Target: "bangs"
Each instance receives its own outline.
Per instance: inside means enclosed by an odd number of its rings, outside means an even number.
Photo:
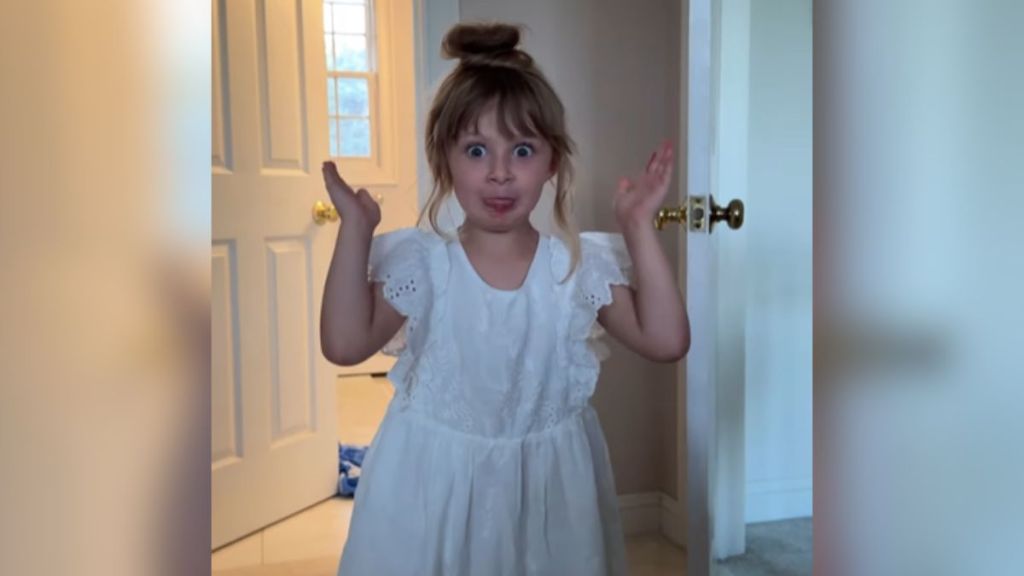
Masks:
[[[520,79],[509,78],[510,74],[481,74],[471,94],[465,94],[456,105],[464,104],[449,128],[453,128],[447,135],[450,141],[455,141],[464,130],[474,134],[479,131],[479,118],[491,103],[495,103],[498,128],[502,136],[510,139],[517,136],[550,139],[556,130],[545,121],[541,99],[529,83]]]

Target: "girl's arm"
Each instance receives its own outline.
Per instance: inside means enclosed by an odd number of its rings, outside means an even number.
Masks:
[[[672,148],[666,143],[653,156],[645,172],[634,181],[622,180],[615,198],[615,209],[634,268],[636,289],[616,285],[612,287],[613,302],[599,311],[598,320],[609,333],[637,353],[653,361],[674,362],[683,358],[690,347],[690,329],[688,317],[672,268],[659,243],[656,232],[651,223],[657,210],[666,196],[672,174]]]
[[[325,163],[323,169],[325,182],[332,201],[341,215],[342,224],[327,275],[321,311],[320,331],[322,352],[327,359],[334,363],[346,366],[360,363],[379,351],[402,326],[404,319],[384,298],[381,284],[369,282],[367,278],[369,252],[374,229],[380,223],[380,209],[365,190],[354,191],[341,179],[333,163]]]

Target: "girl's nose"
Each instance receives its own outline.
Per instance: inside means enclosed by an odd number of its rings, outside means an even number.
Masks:
[[[512,180],[513,176],[506,161],[500,158],[494,160],[491,165],[491,169],[488,178],[491,182],[498,184],[505,184]]]

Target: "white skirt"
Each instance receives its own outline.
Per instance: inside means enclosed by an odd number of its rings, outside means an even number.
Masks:
[[[465,434],[436,423],[416,413],[402,410],[393,401],[363,463],[349,532],[338,572],[339,576],[514,576],[537,575],[622,576],[627,574],[624,538],[606,443],[595,411],[589,406],[549,430],[521,438],[501,439]]]

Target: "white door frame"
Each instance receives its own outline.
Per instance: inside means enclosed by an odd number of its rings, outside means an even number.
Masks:
[[[687,515],[687,575],[702,576],[710,573],[714,523],[713,510],[714,431],[716,422],[715,371],[715,298],[716,262],[714,256],[715,236],[710,234],[687,234],[686,271],[701,271],[686,274],[686,291],[694,337],[686,364],[686,469],[685,487]],[[685,194],[705,197],[711,193],[712,113],[711,83],[712,79],[712,0],[689,0],[688,26],[687,77],[687,123],[683,132],[687,139],[687,185]]]
[[[714,255],[717,265],[716,297],[718,301],[716,321],[717,330],[715,395],[717,400],[714,439],[713,507],[714,513],[712,559],[717,560],[744,553],[746,520],[746,373],[747,269],[745,232],[720,226]],[[736,198],[748,205],[749,80],[750,74],[750,0],[713,0],[712,79],[712,192],[721,205]]]
[[[740,232],[719,225],[715,233],[688,233],[685,265],[687,293],[694,337],[686,365],[686,476],[688,575],[715,574],[715,561],[744,552],[746,483],[745,460],[745,331],[746,309],[744,240]],[[749,52],[749,0],[690,0],[687,105],[688,195],[699,196],[713,195],[720,205],[734,198],[746,201],[746,165]]]

